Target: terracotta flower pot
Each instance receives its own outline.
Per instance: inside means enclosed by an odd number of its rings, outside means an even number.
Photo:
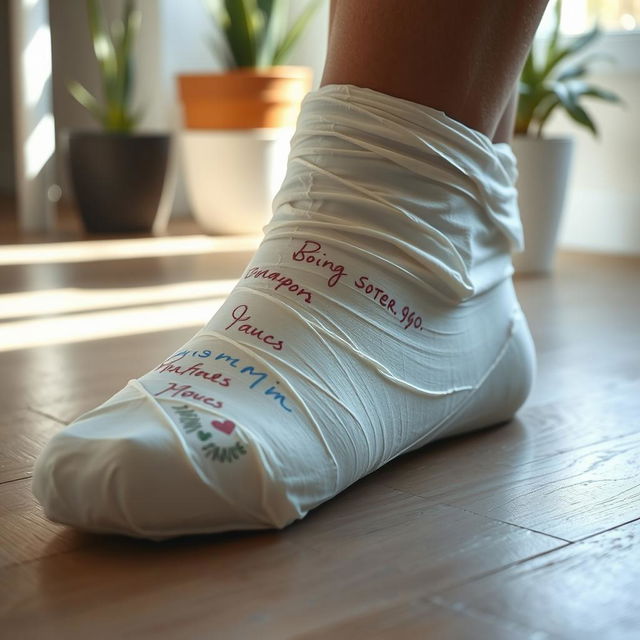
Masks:
[[[311,88],[312,76],[311,68],[282,66],[261,70],[235,70],[222,74],[197,75],[193,74],[179,76],[178,80],[183,112],[183,131],[181,135],[181,148],[187,191],[194,216],[204,231],[213,234],[258,234],[272,215],[272,202],[284,178],[290,144],[303,98]]]
[[[300,104],[305,95],[311,88],[312,72],[310,68],[295,66],[280,66],[264,69],[239,69],[220,74],[183,74],[178,77],[180,95],[183,107],[184,126],[188,129],[245,129],[287,127],[295,126]]]

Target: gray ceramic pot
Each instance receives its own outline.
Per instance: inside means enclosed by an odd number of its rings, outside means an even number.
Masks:
[[[72,184],[82,219],[87,230],[94,233],[142,233],[151,231],[158,211],[167,169],[170,139],[168,135],[79,132],[70,132],[68,143],[68,154]]]

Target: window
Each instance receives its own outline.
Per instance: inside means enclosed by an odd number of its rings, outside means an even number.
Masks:
[[[564,0],[562,4],[561,24],[562,32],[568,35],[576,35],[588,31],[597,22],[603,31],[614,32],[640,32],[640,0]],[[551,29],[553,22],[553,11],[557,0],[552,0],[548,6],[541,27],[543,33]]]
[[[568,34],[576,34],[589,30],[596,21],[604,31],[632,31],[640,28],[640,0],[564,0],[562,10],[562,19],[561,23],[563,31]]]
[[[602,35],[589,45],[586,56],[594,53],[605,54],[601,59],[594,62],[593,73],[603,75],[632,73],[637,76],[640,72],[640,0],[562,0],[561,27],[562,35],[568,39],[576,38],[592,29],[597,22]],[[548,4],[535,38],[544,42],[551,36],[555,23],[555,12],[558,0],[551,0]]]

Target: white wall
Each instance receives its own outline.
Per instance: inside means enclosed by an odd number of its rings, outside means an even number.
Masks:
[[[587,98],[584,103],[599,130],[599,137],[595,138],[560,111],[552,117],[545,135],[572,135],[575,140],[575,152],[564,218],[560,233],[560,243],[563,247],[602,252],[640,254],[640,34],[622,34],[604,36],[597,47],[617,60],[615,64],[599,64],[596,73],[590,79],[593,83],[613,91],[620,95],[626,104],[622,107]]]

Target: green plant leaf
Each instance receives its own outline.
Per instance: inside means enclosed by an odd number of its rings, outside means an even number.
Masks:
[[[589,68],[592,63],[597,60],[605,60],[613,63],[615,60],[611,55],[599,52],[588,56],[576,64],[564,67],[563,71],[556,76],[556,81],[561,81],[581,77],[589,72]]]
[[[549,43],[547,49],[547,59],[553,57],[557,51],[560,33],[562,5],[562,0],[557,0],[554,10],[554,25]]]
[[[552,90],[562,105],[573,120],[589,129],[593,134],[597,136],[597,130],[595,125],[587,113],[578,103],[579,95],[573,93],[567,84],[557,83],[552,86]]]
[[[67,82],[67,88],[69,92],[82,106],[88,110],[91,114],[100,124],[104,124],[104,113],[95,97],[82,85],[75,81]]]
[[[141,12],[136,8],[135,0],[125,0],[122,17],[107,28],[99,0],[87,0],[87,10],[89,29],[93,44],[93,49],[99,67],[103,96],[102,105],[78,83],[69,84],[68,88],[71,94],[97,118],[105,129],[112,131],[129,131],[135,126],[136,120],[131,114],[132,58],[133,45],[139,30],[141,21]]]
[[[567,83],[570,92],[576,96],[583,96],[594,97],[608,102],[617,103],[621,103],[622,101],[618,95],[608,90],[594,86],[583,81],[574,80]]]
[[[256,31],[256,19],[257,9],[256,0],[225,0],[224,5],[228,15],[228,20],[223,27],[237,67],[256,67],[257,36]]]
[[[571,55],[578,53],[586,47],[601,35],[600,29],[596,24],[592,30],[569,41],[568,45],[566,46],[566,50],[570,56]]]
[[[534,41],[522,69],[518,90],[518,103],[514,129],[516,133],[531,135],[535,129],[539,138],[551,114],[558,108],[563,108],[574,121],[590,130],[596,136],[598,131],[592,119],[580,103],[583,97],[591,97],[614,103],[621,103],[620,97],[612,92],[589,84],[583,78],[589,73],[591,63],[597,59],[607,59],[611,60],[610,56],[598,52],[587,56],[581,55],[578,61],[570,62],[572,57],[578,55],[598,37],[600,31],[597,25],[589,32],[562,44],[560,28],[561,2],[555,5],[553,30],[545,48],[539,41]],[[541,57],[535,54],[544,53]]]
[[[284,0],[258,0],[258,7],[264,18],[265,24],[258,47],[257,62],[258,67],[266,67],[272,65],[278,44],[282,39],[285,30],[289,7],[289,3]]]
[[[567,80],[584,76],[588,71],[588,64],[584,63],[580,63],[568,67],[561,73],[557,76],[556,80],[560,82]]]
[[[117,98],[124,110],[128,109],[131,97],[131,91],[133,72],[132,55],[132,47],[140,28],[141,22],[141,12],[136,9],[132,0],[127,0],[124,7],[122,22],[122,33],[114,48],[115,48],[118,72]]]
[[[521,94],[518,99],[518,103],[516,108],[515,129],[515,133],[522,135],[526,135],[530,127],[533,114],[533,110],[531,106],[531,101],[528,96]]]
[[[98,0],[87,0],[87,7],[90,31],[95,55],[99,65],[101,73],[101,77],[105,99],[109,102],[116,99],[117,65],[115,53],[110,35],[105,23],[105,20]]]
[[[596,39],[600,34],[600,29],[596,26],[593,30],[583,35],[576,38],[563,48],[557,49],[548,56],[542,75],[542,79],[546,78],[554,72],[561,61],[568,57],[578,53]]]
[[[550,89],[546,94],[543,99],[541,99],[537,107],[535,117],[535,121],[537,125],[537,137],[542,138],[543,131],[548,119],[556,108],[560,106],[560,103],[557,97]]]
[[[536,92],[537,80],[532,77],[533,73],[531,70],[533,65],[531,52],[526,60],[532,61],[527,72],[523,71],[518,88],[518,101],[516,109],[515,132],[520,135],[525,135],[529,131],[539,97]],[[525,81],[525,75],[529,76]]]
[[[283,63],[292,48],[302,34],[308,23],[324,0],[310,0],[304,10],[299,16],[283,39],[280,42],[276,49],[273,59],[273,65],[279,65]]]
[[[257,5],[260,10],[268,19],[273,16],[275,11],[277,11],[277,5],[281,4],[279,0],[257,0]]]
[[[533,48],[533,45],[526,59],[522,70],[520,78],[520,82],[526,85],[530,85],[535,83],[537,75],[536,72]]]

